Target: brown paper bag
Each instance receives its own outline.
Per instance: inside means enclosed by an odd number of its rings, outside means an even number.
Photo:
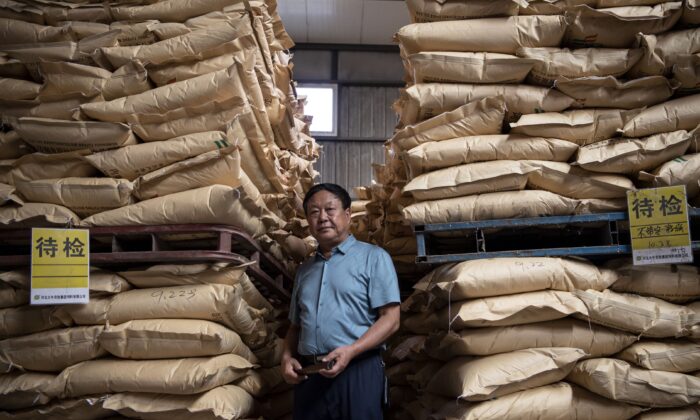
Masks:
[[[642,77],[652,75],[669,75],[673,67],[677,63],[680,56],[694,54],[700,52],[700,30],[696,29],[686,29],[688,30],[674,31],[657,35],[640,35],[638,39],[638,44],[643,48],[644,54],[641,60],[630,70],[630,77]]]
[[[0,207],[0,229],[15,229],[37,227],[59,227],[74,226],[80,224],[80,218],[74,213],[68,209],[62,206],[52,204],[40,203],[25,203],[21,206],[13,205],[7,205]]]
[[[611,290],[618,292],[638,294],[638,295],[655,297],[669,302],[682,303],[700,299],[700,275],[696,267],[689,265],[670,265],[634,266],[628,261],[624,261],[622,266],[616,268],[620,278],[611,286]]]
[[[695,404],[700,400],[700,379],[693,376],[676,373],[642,369],[631,366],[625,361],[607,358],[600,358],[580,361],[566,379],[608,399],[644,406],[663,407],[680,407]]]
[[[190,18],[206,14],[210,12],[219,11],[231,4],[231,0],[188,0],[182,1],[170,0],[167,0],[156,3],[138,6],[111,7],[109,11],[114,20],[120,20],[141,21],[151,19],[155,19],[164,22],[183,22]]]
[[[63,389],[65,382],[59,377],[52,374],[42,373],[7,373],[0,376],[0,408],[7,410],[14,410],[42,405],[59,396]]]
[[[679,157],[668,162],[655,169],[652,173],[640,172],[639,177],[640,180],[655,187],[660,187],[678,185],[685,185],[687,197],[691,198],[697,196],[700,192],[700,154],[693,154]]]
[[[104,403],[105,408],[116,411],[124,415],[159,420],[167,420],[196,417],[224,419],[236,419],[249,417],[255,413],[256,402],[252,397],[239,387],[232,385],[224,385],[210,390],[204,393],[195,395],[178,395],[143,393],[120,393],[109,396]]]
[[[58,372],[70,366],[80,362],[100,357],[108,353],[99,345],[98,338],[103,331],[103,326],[92,326],[88,327],[77,327],[41,332],[19,337],[7,339],[0,341],[0,365],[5,373],[14,367],[25,370],[48,372]]]
[[[33,82],[24,80],[0,77],[0,89],[2,89],[4,99],[11,100],[32,100],[36,98],[42,85]]]
[[[450,83],[522,83],[532,68],[536,61],[507,54],[489,53],[455,52],[421,52],[409,56],[406,61],[407,69],[413,83],[427,83],[431,82]]]
[[[513,16],[506,17],[410,24],[401,28],[395,36],[402,49],[402,53],[407,55],[427,51],[491,52],[496,53],[513,54],[519,47],[550,47],[559,46],[566,30],[566,22],[562,16]]]
[[[65,381],[65,389],[62,394],[63,399],[98,393],[137,392],[174,394],[185,395],[201,393],[228,383],[244,375],[253,365],[241,357],[233,354],[228,354],[208,358],[193,358],[140,361],[112,359],[106,359],[83,362],[65,369],[58,378]]]
[[[0,18],[0,44],[4,45],[9,44],[17,44],[68,41],[74,40],[74,35],[70,28],[66,27],[56,27],[40,25],[15,19],[10,19]]]
[[[676,340],[667,342],[659,341],[641,341],[633,344],[617,355],[618,358],[634,364],[645,369],[684,373],[693,372],[700,369],[700,344],[694,343],[689,341]]]
[[[0,310],[0,338],[5,338],[12,337],[34,333],[71,325],[70,320],[65,318],[58,313],[56,308],[52,306],[23,306],[21,307],[4,309]]]
[[[555,83],[555,88],[570,97],[574,98],[581,107],[591,108],[602,107],[600,108],[610,107],[628,109],[642,108],[663,102],[670,98],[677,87],[664,77],[660,76],[653,76],[626,82],[621,82],[611,76],[605,77],[589,77],[574,79],[559,78]]]
[[[585,109],[581,110],[566,111],[562,113],[547,113],[523,115],[518,121],[510,124],[512,134],[523,134],[536,137],[558,138],[570,141],[583,146],[615,137],[625,124],[635,116],[639,114],[640,110],[629,111],[616,109]]]
[[[134,186],[129,180],[108,178],[62,178],[60,179],[49,179],[17,182],[17,190],[27,201],[39,203],[49,203],[63,206],[74,212],[82,218],[98,213],[129,205],[135,202],[132,196]]]
[[[577,199],[589,199],[626,198],[627,191],[636,189],[634,183],[628,178],[624,176],[592,173],[564,162],[532,161],[527,161],[528,164],[539,168],[528,176],[528,187],[532,189],[539,189],[549,191],[564,196]]]
[[[13,124],[15,130],[21,138],[39,152],[48,153],[59,153],[89,149],[96,152],[137,144],[137,141],[127,124],[92,121],[69,121],[41,118],[24,117],[16,120]]]
[[[639,137],[679,130],[693,130],[700,122],[700,116],[696,111],[700,105],[700,95],[693,95],[668,101],[648,108],[644,110],[638,115],[625,124],[623,131],[623,135],[627,137]]]
[[[560,348],[536,348],[472,359],[463,357],[454,359],[446,364],[435,375],[428,385],[428,391],[437,394],[452,398],[456,397],[468,401],[481,401],[523,390],[558,382],[569,374],[579,360],[587,355],[580,349],[562,347]]]
[[[407,4],[413,23],[430,22],[448,20],[460,20],[498,16],[512,16],[518,14],[518,7],[519,3],[511,0],[482,0],[472,1],[468,3],[455,3],[447,1],[421,0],[409,0]]]
[[[640,139],[613,139],[600,142],[580,148],[575,163],[585,169],[596,172],[621,173],[634,173],[655,168],[664,162],[682,155],[690,146],[691,134],[683,130],[659,134]]]

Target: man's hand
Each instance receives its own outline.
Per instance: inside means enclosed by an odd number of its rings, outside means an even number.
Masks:
[[[337,348],[322,359],[325,362],[335,361],[332,369],[324,369],[319,372],[322,376],[329,378],[333,378],[343,372],[350,362],[357,354],[353,346],[343,346]]]
[[[307,379],[307,376],[298,374],[296,371],[301,369],[302,367],[298,360],[292,357],[283,358],[282,363],[282,375],[285,381],[290,384],[297,384]]]

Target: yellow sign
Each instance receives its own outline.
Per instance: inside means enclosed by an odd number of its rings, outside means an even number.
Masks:
[[[32,228],[31,288],[31,304],[65,304],[88,303],[89,299],[89,231],[81,229]]]
[[[635,265],[659,264],[664,263],[681,263],[692,262],[693,258],[689,229],[687,200],[685,186],[668,187],[628,191],[627,195],[631,240],[633,252],[633,261]]]

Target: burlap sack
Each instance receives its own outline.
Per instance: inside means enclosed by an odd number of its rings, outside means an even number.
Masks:
[[[683,130],[659,134],[640,139],[612,139],[585,146],[579,149],[575,164],[593,172],[600,172],[630,174],[655,168],[661,164],[684,154],[690,144],[691,134]]]
[[[421,144],[433,141],[440,141],[459,137],[479,135],[500,134],[506,110],[504,98],[500,97],[488,97],[483,99],[465,104],[452,111],[441,114],[417,124],[407,126],[396,132],[390,141],[400,150],[408,150]]]
[[[694,197],[700,193],[700,154],[691,154],[679,157],[667,162],[655,169],[652,173],[640,172],[639,179],[651,186],[656,187],[660,187],[676,185],[685,185],[688,198]]]
[[[441,51],[486,52],[512,54],[520,47],[551,47],[559,45],[566,29],[566,23],[563,17],[557,16],[513,16],[511,17],[475,19],[413,24],[402,27],[395,36],[402,49],[402,53],[408,55],[425,51]]]
[[[165,141],[134,145],[99,153],[94,153],[84,158],[109,177],[122,178],[131,180],[169,165],[210,151],[232,146],[225,133],[218,131],[208,131],[178,137]]]
[[[616,357],[646,369],[673,372],[689,373],[700,370],[700,344],[695,343],[688,341],[675,340],[666,342],[658,341],[641,341],[636,343],[619,353]]]
[[[241,197],[241,192],[237,189],[220,185],[214,185],[156,198],[121,208],[97,214],[84,219],[81,223],[86,226],[108,226],[131,225],[193,224],[202,223],[218,224],[224,219],[229,224],[243,228],[246,232],[255,237],[262,235],[268,230],[266,223],[271,226],[276,223],[274,215],[265,209],[259,207],[257,212],[251,212],[247,198]]]
[[[446,361],[459,356],[482,356],[508,352],[538,347],[571,347],[581,349],[591,357],[608,356],[617,353],[636,341],[635,335],[616,330],[603,327],[570,318],[566,318],[558,320],[504,327],[492,327],[472,329],[466,329],[459,332],[443,332],[430,335],[425,343],[425,352],[431,357]]]
[[[643,6],[635,7],[625,7],[606,9],[594,9],[588,6],[578,6],[566,12],[568,24],[563,43],[575,48],[588,47],[629,48],[633,46],[638,33],[649,34],[658,34],[671,29],[680,18],[682,13],[682,2],[669,2],[650,7]]]
[[[225,325],[241,335],[247,345],[257,344],[264,339],[266,333],[263,327],[263,320],[261,311],[252,308],[242,299],[241,287],[213,284],[130,290],[107,299],[94,299],[87,305],[64,307],[66,312],[78,325],[95,325],[107,321],[111,324],[119,324],[136,319],[198,319],[215,321]]]
[[[203,392],[231,382],[243,376],[253,365],[239,355],[228,354],[212,357],[140,361],[130,360],[106,359],[83,362],[65,369],[59,377],[66,383],[62,398],[76,397],[98,393],[135,392],[179,394],[194,394]]]
[[[515,120],[522,114],[529,114],[543,112],[556,112],[561,111],[573,105],[575,100],[557,91],[540,87],[524,85],[480,85],[458,84],[444,84],[433,83],[414,85],[402,92],[402,98],[398,101],[401,105],[401,122],[406,125],[415,123],[454,109],[469,102],[493,96],[502,96],[506,104],[508,121]]]
[[[4,285],[0,285],[0,309],[10,308],[28,304],[30,300],[29,293],[27,290],[20,290]]]
[[[525,161],[530,165],[538,168],[528,176],[528,188],[546,190],[564,196],[577,199],[588,199],[625,198],[628,190],[635,190],[635,184],[625,176],[592,173],[564,162],[534,161]]]
[[[81,112],[94,119],[113,122],[127,122],[127,116],[134,114],[161,114],[181,108],[202,105],[212,101],[221,101],[235,97],[246,97],[246,91],[245,84],[247,79],[255,77],[252,70],[253,58],[250,54],[245,60],[236,59],[236,64],[226,69],[153,89],[140,94],[132,95],[110,101],[85,104],[81,106]]]
[[[524,418],[541,418],[562,419],[573,418],[581,420],[596,420],[601,418],[612,419],[629,419],[641,412],[643,408],[609,400],[598,396],[584,389],[565,382],[557,383],[521,391],[477,404],[457,404],[453,401],[446,404],[437,412],[428,417],[432,420],[476,420],[486,418],[497,418],[503,420],[520,420]]]
[[[238,355],[253,363],[257,361],[256,357],[242,341],[239,335],[233,331],[219,324],[210,321],[191,319],[153,319],[151,320],[135,320],[114,326],[107,326],[99,338],[100,345],[107,351],[117,357],[125,359],[174,359],[178,358],[212,356],[229,353]]]
[[[578,105],[588,108],[605,107],[610,107],[628,109],[640,108],[654,105],[669,99],[677,86],[673,86],[669,80],[661,76],[653,76],[622,82],[611,76],[604,77],[587,77],[576,79],[559,78],[555,83],[556,89],[575,99]]]
[[[579,360],[587,354],[581,350],[573,348],[534,348],[473,359],[462,357],[454,359],[446,364],[434,377],[428,385],[428,391],[436,394],[468,401],[481,401],[523,390],[558,382],[568,375]]]
[[[700,2],[697,0],[687,0],[684,4],[683,14],[681,18],[681,22],[686,25],[690,26],[700,24]]]
[[[23,181],[30,181],[40,179],[45,179],[75,177],[88,177],[96,175],[96,169],[90,164],[84,161],[83,156],[84,153],[70,152],[56,154],[48,154],[36,153],[25,155],[13,161],[0,161],[0,182],[11,184],[15,184]]]
[[[127,124],[90,121],[68,121],[52,119],[24,117],[17,120],[11,124],[21,138],[39,152],[48,153],[57,153],[89,149],[96,152],[137,144],[137,141]]]
[[[228,124],[238,115],[242,112],[243,106],[247,104],[247,100],[240,98],[233,98],[225,101],[212,101],[199,106],[181,108],[162,114],[151,114],[131,115],[127,117],[134,132],[144,141],[160,141],[197,133],[211,131],[225,131]]]
[[[700,95],[693,95],[668,101],[648,108],[643,111],[624,125],[623,132],[624,136],[629,137],[639,137],[653,134],[669,132],[680,130],[693,130],[700,122],[700,115],[696,112],[700,103]]]
[[[0,376],[0,408],[4,410],[14,410],[42,405],[59,396],[63,389],[65,383],[58,377],[52,374],[40,373],[7,373]]]
[[[5,133],[0,133],[0,159],[4,160],[7,159],[16,159],[32,151],[30,147],[20,139],[19,135],[14,131],[10,131]]]
[[[52,204],[40,203],[25,203],[21,206],[15,205],[7,205],[0,207],[0,229],[13,229],[39,227],[57,227],[74,226],[80,224],[80,218],[74,213],[68,209],[62,206]]]
[[[583,303],[587,308],[588,317],[585,311],[580,311],[578,316],[582,319],[602,325],[638,334],[642,336],[659,338],[684,336],[689,334],[690,328],[694,323],[695,313],[692,309],[666,302],[660,299],[623,293],[618,293],[608,290],[601,292],[592,290],[584,291],[577,290],[573,292]]]
[[[250,22],[246,17],[237,21],[226,21],[206,29],[196,30],[177,37],[172,38],[149,45],[121,46],[117,47],[103,48],[99,51],[107,58],[114,68],[118,68],[133,60],[139,60],[150,65],[161,65],[169,63],[192,61],[198,61],[219,55],[226,50],[222,45],[248,33],[252,30]]]
[[[0,338],[6,338],[40,332],[55,328],[72,325],[70,320],[58,313],[55,307],[51,306],[21,306],[23,307],[0,309]]]
[[[88,103],[96,99],[98,97],[77,97],[67,99],[48,102],[37,100],[28,101],[24,100],[14,100],[0,99],[0,119],[5,123],[11,124],[16,118],[25,117],[35,117],[68,120],[72,120],[77,109],[83,104]]]
[[[77,327],[41,332],[25,336],[7,339],[0,341],[0,368],[4,373],[13,368],[36,371],[51,372],[57,372],[77,363],[100,357],[108,353],[99,345],[98,338],[103,329],[102,325],[101,326]]]
[[[555,258],[533,257],[531,258],[505,258],[474,260],[440,266],[425,276],[413,286],[416,294],[429,293],[435,298],[444,301],[459,301],[467,299],[514,294],[550,289],[563,291],[584,290],[588,289],[605,290],[619,278],[614,270],[596,267],[588,262]],[[411,299],[403,302],[406,310]]]
[[[239,387],[232,385],[220,386],[198,395],[179,395],[136,393],[120,393],[109,396],[103,404],[105,408],[116,411],[123,415],[133,418],[139,418],[155,420],[170,420],[192,418],[207,418],[227,420],[232,420],[249,417],[255,414],[256,402],[252,397]]]
[[[159,86],[196,77],[208,73],[221,70],[229,67],[234,64],[234,58],[238,52],[255,47],[257,47],[255,39],[252,34],[247,34],[227,43],[226,54],[200,60],[181,63],[166,64],[158,66],[149,67],[149,78]]]
[[[135,195],[141,200],[145,200],[184,191],[216,184],[229,186],[234,188],[240,186],[240,156],[237,148],[231,147],[225,149],[211,151],[195,157],[175,163],[142,176],[135,181]]]
[[[408,317],[403,324],[408,331],[420,334],[425,334],[435,331],[452,329],[457,330],[474,327],[490,327],[516,325],[560,319],[575,313],[587,313],[586,306],[575,296],[570,292],[548,290],[510,295],[491,297],[468,300],[454,303],[451,306],[438,311],[421,313]]]
[[[10,100],[32,100],[36,98],[42,85],[30,81],[0,77],[0,89],[2,89],[3,95],[4,98]]]
[[[630,77],[642,77],[652,75],[668,75],[678,60],[680,56],[694,54],[700,52],[700,30],[696,29],[686,29],[688,30],[674,31],[657,35],[640,35],[638,41],[644,52],[642,59],[630,70]]]
[[[421,175],[411,180],[403,189],[403,193],[411,193],[416,200],[431,200],[500,191],[520,190],[525,187],[529,173],[537,169],[522,161],[499,160],[497,161],[473,163],[441,169]]]
[[[16,182],[18,192],[29,202],[57,204],[68,208],[82,218],[98,213],[129,205],[135,203],[132,194],[134,187],[130,181],[122,179],[106,178],[60,178],[29,181],[20,181]]]
[[[626,209],[626,200],[605,200],[593,199],[579,200],[571,199],[545,191],[526,190],[514,192],[501,192],[431,201],[420,202],[404,207],[401,212],[405,220],[414,224],[445,223],[478,220],[485,220],[509,218],[580,214],[621,210]]]
[[[13,19],[0,18],[0,44],[15,44],[69,41],[74,40],[74,35],[69,27],[56,27],[40,25]]]
[[[537,159],[561,162],[567,161],[578,149],[577,145],[569,141],[552,138],[530,137],[519,135],[484,135],[480,136],[461,137],[437,142],[427,142],[413,148],[403,154],[403,158],[409,177],[412,178],[429,171],[457,165],[483,161],[504,160],[516,160]]]
[[[635,266],[625,260],[624,265],[618,266],[610,265],[617,271],[619,279],[610,287],[616,292],[631,293],[658,298],[669,302],[684,303],[700,298],[700,284],[698,280],[700,276],[696,267],[689,265],[665,265]]]
[[[110,7],[109,12],[114,20],[123,20],[140,21],[154,19],[164,22],[183,22],[188,19],[197,16],[203,15],[210,12],[219,11],[231,4],[231,0],[187,0],[183,1],[175,0],[164,0],[156,3],[139,6]]]
[[[512,16],[518,14],[518,3],[511,0],[499,0],[495,1],[487,0],[482,0],[472,1],[468,3],[455,3],[447,1],[423,0],[408,0],[407,5],[413,22],[417,23],[450,20],[459,20],[499,16]]]
[[[618,131],[622,129],[625,124],[635,116],[639,114],[639,110],[599,109],[584,109],[578,110],[566,111],[562,113],[547,113],[523,115],[518,121],[510,124],[510,134],[522,134],[535,137],[557,138],[567,140],[582,146],[615,137]]]
[[[691,420],[700,419],[700,407],[694,406],[688,406],[688,407],[665,409],[654,409],[642,413],[637,416],[636,419],[641,420],[666,420],[679,419],[681,418]]]
[[[529,73],[536,61],[506,54],[492,53],[450,52],[423,52],[410,55],[407,59],[407,68],[413,83],[445,82],[450,83],[521,83]]]
[[[607,358],[600,358],[580,361],[566,379],[608,399],[644,406],[661,407],[680,407],[695,404],[700,400],[700,379],[693,376],[678,373],[641,369],[631,366],[625,361]]]
[[[528,76],[528,81],[534,84],[546,86],[552,86],[556,80],[562,77],[571,79],[576,78],[595,76],[610,76],[619,77],[626,73],[642,56],[642,49],[608,49],[586,48],[572,50],[556,48],[521,48],[515,53],[520,57],[536,61]]]

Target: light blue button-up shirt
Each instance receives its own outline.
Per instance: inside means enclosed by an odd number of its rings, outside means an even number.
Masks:
[[[293,324],[300,326],[298,352],[303,355],[326,354],[341,346],[350,345],[362,336],[374,323],[378,318],[378,308],[391,303],[400,303],[400,297],[397,276],[391,259],[387,252],[376,246],[359,241],[351,235],[332,251],[330,258],[326,260],[319,251],[298,268],[291,300],[289,318]]]

